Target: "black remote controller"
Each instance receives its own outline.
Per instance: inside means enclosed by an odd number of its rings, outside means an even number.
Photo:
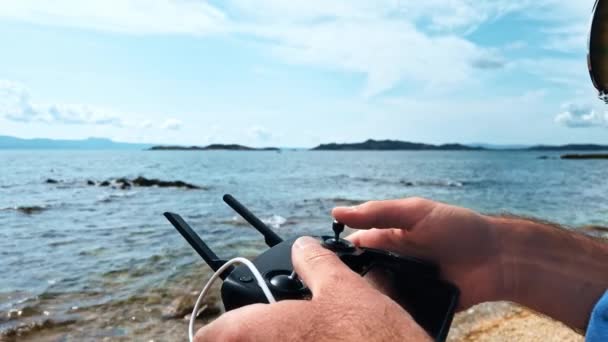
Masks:
[[[390,297],[407,310],[418,324],[426,330],[429,335],[437,341],[445,341],[458,303],[459,291],[457,287],[441,279],[437,265],[416,258],[400,256],[383,250],[355,246],[349,241],[339,238],[345,226],[335,220],[332,227],[335,235],[317,237],[324,247],[335,252],[348,267],[362,276],[370,272],[378,271],[389,281],[394,294]],[[291,260],[291,249],[296,238],[285,241],[230,195],[225,195],[223,200],[260,232],[270,248],[254,259],[253,263],[265,279],[276,300],[310,298],[310,292],[293,271]],[[227,269],[220,277],[224,280],[221,290],[222,300],[226,311],[256,303],[269,303],[249,269],[243,265]],[[179,215],[166,212],[165,216],[215,272],[227,261],[218,258],[214,253]]]

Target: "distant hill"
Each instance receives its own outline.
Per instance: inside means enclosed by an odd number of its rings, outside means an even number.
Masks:
[[[321,151],[325,150],[334,151],[345,151],[368,150],[443,150],[447,151],[468,150],[484,150],[484,148],[470,146],[459,144],[450,144],[436,145],[421,143],[417,143],[394,140],[376,140],[371,139],[360,143],[348,143],[340,144],[336,143],[322,144],[312,149],[313,150]]]
[[[156,151],[160,150],[183,151],[197,151],[220,150],[245,151],[279,151],[280,149],[275,147],[255,148],[247,146],[235,144],[212,144],[204,147],[198,146],[162,146],[164,145],[154,146],[150,147],[148,150]]]
[[[104,138],[91,138],[80,140],[62,140],[38,138],[34,139],[25,139],[8,136],[0,136],[0,149],[70,149],[93,150],[120,149],[124,150],[129,149],[144,149],[150,147],[152,144],[142,144],[117,142]]]

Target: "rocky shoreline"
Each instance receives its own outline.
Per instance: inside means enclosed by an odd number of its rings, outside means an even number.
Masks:
[[[124,318],[109,317],[105,312],[93,314],[82,313],[80,320],[72,319],[53,319],[49,318],[20,325],[8,331],[4,331],[0,336],[0,341],[31,341],[48,342],[60,340],[87,340],[95,336],[104,341],[121,341],[144,340],[183,341],[186,337],[187,325],[197,292],[190,292],[178,296],[160,312],[152,303],[166,300],[152,296],[140,303],[140,299],[133,303],[118,303],[107,309],[111,312],[118,310]],[[459,313],[455,317],[447,341],[452,342],[496,342],[519,341],[523,342],[548,341],[584,342],[584,337],[561,323],[512,303],[503,302],[481,304]],[[204,311],[199,315],[197,328],[211,321],[224,312],[218,298],[214,296],[203,304]],[[83,331],[76,327],[83,321],[99,321],[101,331]],[[125,334],[120,332],[126,328]]]

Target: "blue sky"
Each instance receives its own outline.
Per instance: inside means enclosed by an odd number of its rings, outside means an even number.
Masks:
[[[329,141],[349,142],[372,138],[388,138],[435,143],[456,142],[479,142],[512,144],[587,142],[608,143],[608,118],[604,105],[597,99],[586,70],[586,36],[593,0],[561,1],[452,0],[402,1],[397,0],[329,1],[230,0],[226,1],[179,0],[58,0],[54,1],[8,0],[0,5],[0,135],[60,138],[106,137],[123,141],[184,144],[231,143],[306,147]]]

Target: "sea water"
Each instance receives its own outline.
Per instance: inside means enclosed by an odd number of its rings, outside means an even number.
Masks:
[[[285,238],[305,234],[327,234],[331,228],[330,209],[337,205],[351,205],[368,200],[421,196],[495,214],[507,213],[534,217],[573,227],[585,225],[608,225],[608,160],[560,160],[558,154],[547,152],[472,151],[450,152],[334,152],[296,150],[277,152],[199,151],[0,151],[0,330],[1,337],[28,340],[185,340],[186,320],[163,318],[163,311],[176,298],[188,298],[203,285],[210,271],[161,214],[166,211],[179,212],[221,257],[254,256],[266,248],[261,237],[221,201],[222,195],[230,192]],[[138,176],[168,180],[180,180],[204,187],[200,190],[151,187],[114,188],[86,184],[124,177],[133,179]],[[46,183],[51,178],[58,183]]]

